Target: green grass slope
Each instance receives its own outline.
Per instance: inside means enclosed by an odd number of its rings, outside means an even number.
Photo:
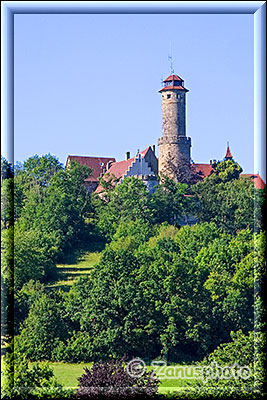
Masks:
[[[103,243],[99,242],[93,242],[88,244],[84,249],[80,250],[74,251],[70,254],[65,256],[64,263],[57,265],[58,275],[58,279],[52,283],[47,285],[47,288],[51,289],[54,288],[61,289],[67,292],[70,288],[79,277],[88,275],[96,265],[100,262],[101,256],[101,252],[104,247]]]

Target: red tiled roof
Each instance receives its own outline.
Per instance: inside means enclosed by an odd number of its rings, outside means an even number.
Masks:
[[[248,178],[253,179],[254,184],[256,189],[263,189],[265,187],[265,183],[264,182],[260,176],[259,174],[241,174],[240,177],[244,178]]]
[[[111,165],[107,172],[116,176],[116,178],[121,178],[126,172],[128,168],[134,160],[134,158],[130,158],[130,159],[117,162]]]
[[[195,163],[197,164],[191,164],[191,168],[192,172],[197,173],[195,174],[199,173],[202,178],[203,176],[203,179],[211,174],[211,173],[213,169],[211,164],[201,164]]]
[[[213,169],[211,164],[191,164],[191,171],[197,174],[199,173],[199,177],[203,179],[211,174],[212,170]],[[240,177],[253,179],[254,184],[256,189],[262,189],[266,186],[259,174],[241,174]]]
[[[135,159],[135,157],[132,157],[132,158],[113,163],[107,172],[114,175],[118,178],[121,178],[126,172],[128,168]],[[148,146],[146,149],[140,152],[142,158],[145,157],[146,154],[149,148]]]
[[[93,175],[85,179],[85,181],[93,181],[97,182],[98,179],[101,175],[104,169],[109,161],[114,162],[116,162],[116,159],[111,157],[98,157],[78,156],[68,156],[67,160],[67,164],[70,161],[76,161],[80,163],[82,165],[84,165],[92,169],[93,169],[92,174]],[[101,163],[103,163],[103,166],[101,166]]]
[[[233,157],[230,150],[229,146],[227,146],[227,150],[226,153],[225,158],[233,158]]]
[[[169,76],[162,82],[165,82],[175,80],[184,81],[177,75],[173,74]]]
[[[123,177],[127,171],[127,170],[135,159],[137,157],[132,157],[127,160],[117,161],[119,162],[114,162],[111,166],[106,172],[107,173],[111,174],[109,175],[113,175],[118,179],[119,179]],[[145,156],[149,149],[149,147],[146,148],[146,149],[140,152],[142,158],[145,157]],[[103,189],[100,184],[95,191],[97,193],[101,192]]]
[[[188,92],[188,89],[184,88],[186,87],[180,86],[166,86],[159,90],[159,92],[160,92],[168,90],[174,90],[174,89],[178,90],[182,90]]]

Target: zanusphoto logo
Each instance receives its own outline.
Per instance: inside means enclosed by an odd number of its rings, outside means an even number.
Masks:
[[[151,365],[153,368],[153,373],[155,378],[162,379],[201,379],[204,383],[211,379],[218,380],[235,380],[239,379],[246,380],[251,377],[251,369],[247,366],[240,366],[236,363],[229,366],[221,366],[216,363],[218,362],[213,362],[209,365],[193,365],[171,366],[164,361],[152,361]],[[137,377],[143,375],[147,367],[144,361],[140,358],[135,358],[128,363],[126,369],[128,374],[132,377]]]

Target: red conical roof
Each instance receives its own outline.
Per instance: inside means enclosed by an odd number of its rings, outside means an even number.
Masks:
[[[230,150],[229,146],[228,144],[226,153],[225,157],[226,159],[233,158],[233,157]]]
[[[173,74],[171,75],[162,82],[173,81],[173,80],[176,81],[183,81],[183,79],[182,79],[177,75]]]

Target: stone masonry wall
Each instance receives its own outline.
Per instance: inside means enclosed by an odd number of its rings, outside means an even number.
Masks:
[[[185,93],[180,91],[176,90],[174,91],[167,91],[162,94],[162,127],[163,137],[174,136],[172,135],[179,136],[186,136],[186,127],[185,120],[186,104]],[[170,96],[170,98],[167,97]]]
[[[175,180],[180,180],[181,170],[186,171],[185,175],[190,175],[190,161],[191,157],[190,153],[191,143],[191,139],[186,136],[186,105],[185,92],[177,90],[169,90],[162,93],[162,137],[158,139],[159,150],[159,173],[166,175]]]

